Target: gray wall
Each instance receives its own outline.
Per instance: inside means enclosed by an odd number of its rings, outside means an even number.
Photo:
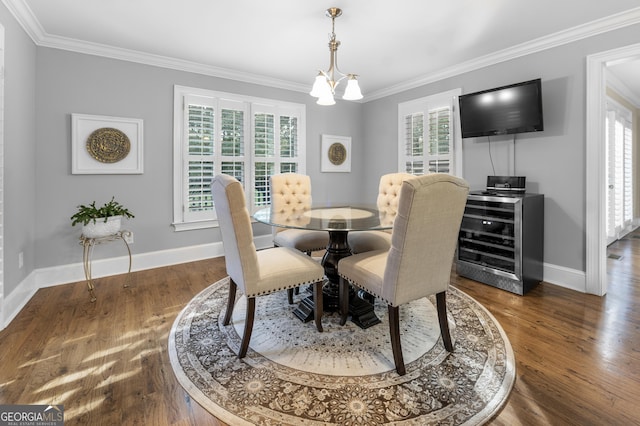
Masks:
[[[209,243],[220,240],[218,230],[211,229],[177,232],[170,225],[173,219],[172,197],[173,89],[175,84],[307,104],[308,172],[314,181],[313,196],[320,200],[332,198],[346,200],[357,190],[358,180],[320,172],[319,152],[322,133],[352,136],[355,150],[361,150],[361,105],[342,102],[330,109],[315,105],[308,94],[277,89],[194,74],[48,48],[37,48],[38,65],[36,74],[38,151],[36,156],[37,184],[36,259],[38,268],[77,263],[81,260],[81,251],[78,245],[79,228],[71,228],[69,218],[75,211],[75,206],[96,200],[100,203],[107,201],[114,195],[137,216],[125,225],[134,232],[133,254],[143,253]],[[71,175],[71,113],[80,113],[144,119],[144,175]],[[121,255],[121,247],[110,245],[96,250],[95,258]],[[363,166],[362,157],[358,156],[350,176],[358,176]],[[271,232],[265,226],[256,225],[257,234]]]
[[[35,268],[35,235],[34,231],[36,219],[36,174],[34,164],[36,145],[35,107],[36,101],[35,73],[36,67],[36,47],[5,7],[0,3],[0,23],[5,27],[5,50],[4,165],[4,295],[11,293],[27,276]],[[24,266],[18,269],[18,256],[20,252],[24,252]]]
[[[630,27],[590,38],[450,78],[409,91],[364,104],[365,128],[364,138],[379,149],[366,151],[367,162],[373,166],[365,170],[364,180],[371,187],[377,176],[394,168],[397,162],[397,103],[457,88],[467,93],[541,77],[543,84],[544,132],[517,135],[515,146],[515,174],[527,176],[528,190],[545,194],[545,231],[544,262],[581,271],[586,269],[585,202],[585,166],[586,162],[585,139],[585,116],[586,56],[591,54],[637,43],[640,25]],[[484,138],[463,139],[464,178],[469,181],[472,189],[484,189],[487,175],[514,174],[514,147],[511,136],[491,138],[491,144]],[[489,145],[492,153],[494,169],[489,159]]]

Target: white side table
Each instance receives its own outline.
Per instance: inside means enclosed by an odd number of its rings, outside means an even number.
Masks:
[[[127,239],[131,234],[131,231],[125,230],[121,230],[114,234],[103,237],[93,238],[88,238],[83,235],[80,236],[80,243],[83,247],[83,260],[85,276],[92,303],[96,301],[94,290],[94,286],[92,278],[91,259],[94,246],[119,240],[123,242],[128,252],[129,264],[126,280],[122,287],[129,287],[131,276],[132,257],[130,248]]]

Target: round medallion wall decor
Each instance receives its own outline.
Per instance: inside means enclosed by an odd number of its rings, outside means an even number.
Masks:
[[[341,143],[337,142],[330,145],[328,152],[329,160],[332,164],[337,165],[342,165],[345,161],[347,156],[347,152],[346,147]]]
[[[123,132],[114,128],[101,128],[92,132],[87,139],[86,147],[89,154],[98,161],[104,163],[115,163],[127,157],[131,148],[131,144],[127,135]]]

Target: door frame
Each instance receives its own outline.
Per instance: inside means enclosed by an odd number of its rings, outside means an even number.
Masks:
[[[606,198],[605,153],[606,145],[605,141],[606,87],[606,66],[618,62],[640,58],[640,43],[587,56],[586,71],[586,273],[585,292],[602,296],[607,292],[606,244],[607,240],[606,217]]]

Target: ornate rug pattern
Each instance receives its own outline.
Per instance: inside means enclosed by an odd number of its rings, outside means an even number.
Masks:
[[[364,331],[349,321],[342,328],[337,313],[325,313],[323,320],[324,333],[318,333],[313,322],[302,323],[291,313],[296,305],[287,304],[286,291],[257,298],[254,329],[247,356],[242,361],[237,358],[244,322],[246,297],[238,297],[230,326],[222,326],[228,290],[228,277],[202,291],[183,310],[174,322],[169,338],[169,353],[172,367],[180,383],[191,397],[219,419],[231,425],[443,425],[470,425],[483,424],[496,414],[506,401],[515,380],[514,354],[504,331],[492,315],[471,297],[451,286],[446,294],[454,352],[447,353],[440,338],[434,298],[419,300],[401,308],[401,334],[407,374],[399,377],[395,371],[389,336],[386,305],[376,302],[375,312],[383,322]]]

